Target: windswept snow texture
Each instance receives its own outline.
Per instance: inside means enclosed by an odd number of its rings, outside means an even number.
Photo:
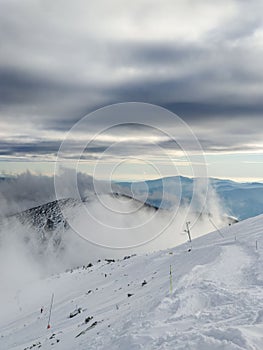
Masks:
[[[263,232],[263,215],[237,224],[222,230],[224,237],[215,232],[194,240],[192,252],[188,252],[188,245],[182,245],[172,249],[147,255],[135,256],[113,262],[104,260],[91,266],[70,271],[28,285],[22,290],[18,290],[1,301],[0,340],[0,349],[17,350],[30,349],[97,350],[101,349],[122,350],[153,349],[226,350],[263,350]],[[51,328],[47,329],[49,306],[52,292],[55,296],[51,319]],[[169,276],[170,265],[172,266],[173,292],[169,291]],[[39,311],[43,305],[44,313]]]

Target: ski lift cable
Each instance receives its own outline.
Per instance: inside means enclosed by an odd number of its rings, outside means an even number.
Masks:
[[[216,229],[222,238],[224,238],[224,236],[222,232],[220,230],[214,223],[210,217],[209,216],[209,220],[214,228]]]

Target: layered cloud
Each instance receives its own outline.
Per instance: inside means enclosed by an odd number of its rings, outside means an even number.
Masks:
[[[0,108],[1,138],[0,149],[1,159],[45,157],[53,159],[66,132],[84,115],[100,107],[113,103],[132,101],[147,102],[163,106],[176,113],[190,125],[198,137],[205,151],[212,152],[262,151],[263,75],[261,66],[263,57],[263,5],[261,1],[253,0],[249,2],[243,1],[225,0],[218,2],[189,0],[185,1],[150,1],[143,0],[130,2],[116,1],[89,2],[82,0],[72,2],[59,0],[53,1],[14,1],[1,0],[0,5]],[[152,143],[146,130],[137,147],[132,148],[135,154],[151,148]],[[88,156],[93,157],[108,147],[110,141],[103,138],[96,143]],[[178,147],[173,143],[158,137],[154,142],[169,149]],[[124,115],[119,123],[126,121]],[[120,129],[119,140],[123,135]]]

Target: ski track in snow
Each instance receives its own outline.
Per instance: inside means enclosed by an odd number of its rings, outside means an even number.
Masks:
[[[0,350],[54,349],[63,350],[101,350],[105,349],[118,350],[156,349],[227,350],[263,350],[263,234],[263,215],[223,229],[224,238],[220,237],[216,231],[193,241],[193,250],[188,254],[186,244],[169,250],[135,257],[125,260],[119,260],[114,263],[101,262],[88,269],[80,269],[54,276],[30,285],[10,296],[10,311],[5,321],[1,316],[0,331]],[[47,331],[48,307],[52,291],[56,295],[51,321],[51,329]],[[171,263],[173,271],[173,292],[169,294],[169,267]],[[81,313],[72,318],[68,315],[77,307],[84,309]],[[40,306],[45,305],[44,315],[40,315]],[[92,320],[85,324],[85,319],[89,316],[93,316]],[[142,286],[144,279],[148,283]]]

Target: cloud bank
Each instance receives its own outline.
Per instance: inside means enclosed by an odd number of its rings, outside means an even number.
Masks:
[[[0,15],[0,39],[1,43],[0,58],[0,112],[1,140],[0,149],[3,159],[42,157],[53,157],[65,132],[81,117],[91,111],[108,104],[129,101],[140,101],[160,105],[175,112],[192,126],[206,152],[223,152],[227,149],[234,152],[246,149],[262,151],[262,110],[263,77],[261,66],[263,55],[262,43],[263,33],[263,6],[260,0],[245,1],[227,0],[212,3],[208,1],[156,1],[150,4],[147,0],[134,1],[128,4],[118,0],[95,3],[78,0],[73,3],[59,1],[12,1],[2,0]]]

